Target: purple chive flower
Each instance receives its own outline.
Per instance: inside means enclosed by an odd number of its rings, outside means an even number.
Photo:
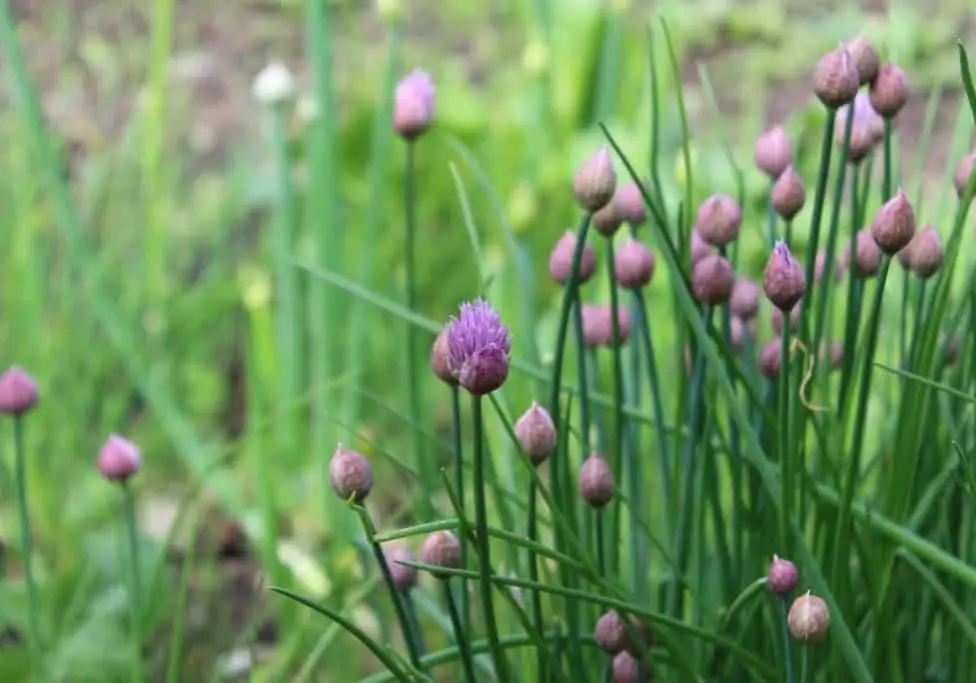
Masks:
[[[461,304],[458,317],[451,319],[448,335],[449,362],[461,386],[473,395],[486,395],[500,388],[507,378],[509,367],[510,338],[508,328],[502,323],[498,314],[486,300],[480,299]]]
[[[36,405],[38,398],[38,387],[36,382],[27,371],[14,365],[0,375],[0,414],[6,414],[16,416],[20,416],[28,412]]]
[[[141,468],[141,456],[138,447],[130,441],[116,434],[111,434],[106,442],[102,447],[98,455],[97,464],[98,469],[104,478],[110,481],[125,482]]]
[[[782,311],[791,311],[803,296],[806,287],[805,276],[802,267],[794,257],[785,243],[777,240],[764,273],[763,287],[766,295],[773,304]]]
[[[430,75],[422,70],[416,69],[400,80],[396,88],[393,118],[393,125],[398,134],[407,139],[414,139],[424,132],[430,125],[433,118],[436,100],[435,86]]]

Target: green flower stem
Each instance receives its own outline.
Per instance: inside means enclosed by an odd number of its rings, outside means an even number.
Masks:
[[[468,640],[468,635],[471,631],[465,628],[461,620],[451,586],[451,582],[447,580],[442,580],[444,599],[447,605],[456,643],[460,651],[460,657],[465,677],[466,683],[477,683],[477,678],[474,669],[473,658]],[[461,595],[466,594],[466,589],[462,586]]]
[[[464,489],[463,450],[460,396],[460,390],[458,386],[452,384],[451,391],[453,454],[454,481],[455,489],[462,512],[465,506]],[[471,633],[471,624],[470,603],[468,591],[466,585],[461,585],[459,594],[460,600],[460,611],[465,633]],[[535,490],[533,481],[530,488],[529,515],[529,534],[531,539],[533,533],[537,534],[535,515]],[[468,544],[466,536],[462,535],[459,540],[462,567],[468,568]],[[536,569],[533,561],[531,569]]]
[[[809,248],[806,266],[806,282],[812,283],[821,227],[828,178],[830,170],[836,114],[836,108],[827,107],[822,142],[819,166],[812,211]],[[808,326],[808,312],[810,308],[812,293],[815,288],[808,286],[803,299],[800,326],[801,338],[809,339]]]
[[[786,683],[794,683],[795,679],[793,661],[793,643],[788,626],[788,617],[789,605],[788,598],[785,597],[780,600],[782,632],[784,640],[785,677]]]
[[[839,170],[835,181],[834,200],[832,205],[821,285],[818,292],[814,336],[810,347],[815,356],[819,353],[820,346],[825,330],[827,304],[832,290],[837,236],[848,165],[846,158],[849,150],[853,126],[854,107],[852,103],[847,108],[846,123]],[[857,228],[856,224],[851,228],[856,232]],[[812,281],[808,280],[808,286],[812,286]],[[852,176],[856,178],[856,169]],[[815,252],[812,258],[816,259]]]
[[[612,470],[617,477],[621,476],[624,427],[623,404],[623,372],[621,347],[622,339],[619,316],[619,295],[615,275],[614,249],[612,240],[608,239],[605,254],[610,294],[612,339],[613,393],[614,408],[613,433],[611,441],[612,451],[610,462]],[[618,497],[615,497],[612,527],[612,537],[614,541],[610,558],[610,569],[617,572],[620,564],[620,536],[622,505]],[[636,500],[631,507],[636,512]]]
[[[41,678],[43,666],[43,650],[40,639],[39,617],[36,588],[32,566],[32,528],[28,504],[26,464],[26,451],[24,439],[24,417],[14,416],[14,427],[16,478],[20,523],[20,552],[28,599],[28,634],[31,657],[31,669],[35,678]]]
[[[141,566],[140,562],[137,520],[135,505],[135,495],[127,481],[121,484],[128,546],[128,559],[130,586],[130,599],[133,657],[133,680],[137,683],[145,680],[142,663],[141,599],[142,595],[141,586]]]
[[[849,547],[851,535],[848,531],[855,489],[859,478],[868,401],[881,315],[881,306],[884,289],[891,263],[891,257],[884,256],[868,323],[866,353],[863,365],[854,425],[854,433],[850,456],[850,466],[844,485],[841,502],[838,513],[833,551],[834,555],[831,586],[841,596],[845,595],[847,590],[847,576],[843,569],[849,561]]]
[[[381,546],[375,536],[376,532],[369,512],[363,505],[357,508],[363,528],[368,540],[387,587],[406,645],[411,664],[417,669],[421,669],[420,653],[403,599],[393,580],[388,562]]]
[[[423,657],[426,651],[423,636],[423,631],[416,613],[415,606],[411,590],[405,590],[401,595],[406,615],[412,634],[412,640],[416,645],[419,653],[419,657]]]
[[[601,576],[607,576],[606,555],[606,546],[604,532],[604,519],[601,508],[593,509],[594,531],[594,542],[596,553],[598,570]]]
[[[841,373],[841,386],[839,395],[841,406],[845,405],[850,379],[852,375],[853,363],[858,327],[860,320],[857,308],[858,297],[861,281],[855,273],[855,269],[857,249],[857,236],[860,229],[860,192],[861,188],[859,180],[860,165],[857,165],[850,179],[851,233],[849,241],[848,287],[844,339],[843,363]]]
[[[777,221],[778,215],[774,206],[771,200],[771,193],[777,179],[771,178],[769,185],[769,199],[767,203],[767,218],[768,246],[770,250],[774,247],[777,237]]]
[[[416,170],[414,141],[407,141],[406,146],[404,188],[405,230],[404,251],[405,281],[405,303],[408,310],[416,313],[417,307],[416,254],[415,244],[416,228],[416,203],[415,180]],[[417,330],[413,325],[407,324],[405,344],[408,402],[409,415],[414,424],[421,424],[421,380],[419,373]],[[414,456],[420,470],[421,477],[427,490],[432,490],[437,484],[438,478],[435,459],[426,456],[423,434],[417,429],[412,429],[414,444]],[[431,516],[435,512],[431,497],[422,495],[422,504]]]
[[[585,460],[592,450],[591,438],[592,434],[592,426],[591,407],[589,399],[589,375],[590,365],[587,361],[587,352],[582,333],[583,327],[582,306],[578,290],[573,307],[574,323],[577,339],[577,368],[579,392],[580,432],[579,437],[582,454],[581,460]],[[593,369],[596,370],[596,364],[592,363]]]
[[[790,328],[790,312],[783,312],[783,320],[781,338],[781,354],[779,374],[779,408],[778,453],[781,471],[781,546],[784,552],[789,553],[790,533],[790,518],[793,505],[793,467],[791,451],[790,434],[791,413],[790,408],[790,362],[789,358]]]
[[[488,532],[487,507],[485,483],[486,469],[484,460],[482,396],[472,395],[472,416],[474,429],[473,460],[475,491],[475,529],[478,548],[479,574],[479,586],[482,611],[496,674],[500,683],[505,683],[510,680],[504,651],[501,647],[492,598],[492,574],[490,556],[490,545]]]
[[[907,353],[908,351],[907,340],[909,292],[910,286],[908,269],[902,269],[902,286],[899,316],[899,358],[900,366],[904,368],[907,367]]]
[[[887,202],[891,197],[893,193],[892,183],[893,179],[892,167],[893,163],[893,154],[892,145],[893,139],[892,122],[890,118],[884,119],[884,152],[883,191],[882,202]]]

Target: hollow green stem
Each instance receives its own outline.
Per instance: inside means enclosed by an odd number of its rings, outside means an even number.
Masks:
[[[414,638],[414,634],[401,593],[397,588],[393,580],[389,565],[380,543],[375,539],[375,529],[369,512],[364,506],[358,509],[361,522],[386,585],[406,644],[410,661],[415,668],[421,669],[421,664],[419,647]]]
[[[478,547],[479,577],[479,589],[483,616],[496,674],[500,683],[506,683],[509,679],[507,664],[504,651],[501,647],[492,598],[492,573],[490,557],[485,479],[487,473],[484,461],[484,442],[482,403],[482,396],[472,395],[473,445],[473,463],[475,490],[475,528]]]
[[[463,451],[460,392],[459,386],[451,385],[451,394],[454,480],[455,490],[462,513],[465,507],[464,486]],[[466,585],[460,585],[460,607],[465,633],[470,633],[470,604],[468,592]],[[535,500],[534,482],[532,482],[529,522],[529,533],[531,538],[533,533],[537,533],[535,526],[534,506]],[[459,540],[462,567],[468,568],[468,544],[466,536],[462,535]]]
[[[130,587],[130,601],[133,654],[133,680],[138,683],[145,679],[142,660],[141,601],[142,597],[141,584],[141,566],[140,562],[137,520],[135,505],[135,497],[131,487],[127,482],[122,482],[122,494],[128,546],[128,560]]]
[[[32,527],[28,504],[26,462],[26,452],[24,436],[24,417],[14,416],[14,428],[16,479],[20,522],[20,551],[28,601],[28,634],[31,657],[31,668],[35,678],[41,678],[43,663],[36,589],[33,572],[32,551]]]
[[[780,600],[781,606],[781,620],[784,643],[785,683],[794,683],[795,679],[793,661],[793,644],[788,625],[788,615],[789,605],[787,597]]]
[[[619,294],[615,277],[615,263],[613,241],[608,239],[605,252],[610,294],[612,338],[613,394],[614,408],[613,433],[611,441],[612,447],[611,468],[616,475],[620,476],[622,461],[624,427],[623,404],[623,372],[621,346],[622,342],[620,323]],[[614,539],[620,539],[620,520],[623,506],[617,497],[614,504],[612,531]],[[613,545],[610,561],[611,568],[615,571],[619,568],[620,543],[616,541]]]
[[[477,683],[472,656],[468,640],[468,634],[472,632],[466,629],[461,620],[451,586],[451,582],[443,579],[442,583],[444,598],[450,617],[456,643],[460,651],[462,666],[467,683]],[[466,594],[462,587],[461,594]]]
[[[789,358],[790,328],[790,311],[784,311],[781,338],[781,354],[779,376],[779,426],[778,453],[781,471],[781,542],[784,552],[789,552],[790,532],[790,518],[793,505],[793,467],[789,437],[791,417],[790,404],[790,362]]]
[[[426,651],[423,636],[423,631],[417,616],[414,602],[411,591],[405,590],[401,595],[408,623],[412,633],[412,639],[418,648],[419,657],[423,657]]]
[[[883,191],[882,202],[888,201],[892,195],[892,190],[893,174],[892,169],[893,163],[892,136],[892,119],[886,118],[884,122],[884,154]]]

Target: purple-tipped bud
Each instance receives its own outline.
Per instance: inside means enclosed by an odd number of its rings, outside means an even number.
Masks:
[[[118,482],[124,482],[137,473],[141,466],[141,453],[134,443],[116,434],[111,434],[100,450],[97,460],[97,467],[102,476],[109,481]]]
[[[644,683],[651,680],[650,666],[641,667],[640,660],[628,652],[624,651],[615,655],[612,664],[612,683]]]
[[[584,210],[590,212],[595,212],[602,208],[610,202],[614,194],[616,183],[616,176],[608,146],[602,146],[580,166],[574,178],[573,187],[574,196],[579,206]]]
[[[740,277],[735,281],[730,300],[730,309],[733,315],[747,321],[755,318],[758,312],[760,300],[760,292],[759,287],[753,280],[744,277]]]
[[[803,207],[806,199],[806,194],[803,182],[790,165],[777,180],[772,187],[770,197],[772,205],[780,216],[787,221],[791,221]]]
[[[826,272],[827,258],[826,252],[822,250],[817,253],[815,260],[814,273],[814,282],[818,284],[822,281]],[[836,281],[842,280],[845,273],[845,265],[842,260],[835,260],[834,265],[833,276]]]
[[[638,227],[646,221],[646,211],[643,197],[637,183],[632,180],[617,188],[613,201],[617,208],[618,216],[625,222],[634,227]]]
[[[393,115],[393,125],[398,134],[409,140],[414,139],[427,130],[433,119],[436,100],[435,88],[430,75],[422,70],[417,69],[401,79],[396,88]]]
[[[941,267],[944,255],[941,240],[937,231],[931,226],[927,226],[918,232],[906,249],[909,253],[909,266],[913,273],[920,278],[927,279],[936,274]]]
[[[899,190],[897,194],[885,203],[874,216],[871,227],[872,236],[882,251],[890,256],[896,253],[908,245],[915,236],[916,226],[914,211],[903,191]]]
[[[738,234],[742,220],[742,212],[735,200],[726,195],[719,194],[708,197],[700,206],[698,211],[695,229],[708,244],[715,246],[725,246],[734,240]]]
[[[782,174],[793,162],[793,144],[782,126],[777,125],[760,135],[756,142],[754,150],[754,160],[757,167],[764,173],[772,179],[779,178]]]
[[[773,379],[779,376],[782,352],[781,346],[782,342],[778,337],[764,345],[760,352],[758,360],[758,366],[763,375],[768,378]]]
[[[36,405],[38,398],[38,387],[36,382],[28,372],[16,365],[6,370],[0,377],[0,413],[16,416],[20,416],[28,412]]]
[[[600,305],[584,304],[581,311],[583,330],[584,345],[588,348],[595,348],[600,346],[613,347],[613,324],[611,307],[607,305]],[[622,306],[618,306],[618,321],[621,344],[628,342],[632,324],[630,310]]]
[[[873,107],[882,117],[890,119],[896,116],[907,102],[909,95],[907,79],[903,71],[896,65],[892,63],[886,63],[880,67],[876,77],[871,83],[870,92],[870,100]]]
[[[788,628],[792,636],[798,640],[805,642],[814,642],[822,640],[828,631],[830,623],[829,609],[824,600],[817,596],[813,595],[808,591],[793,602],[787,617]]]
[[[825,106],[831,109],[835,109],[853,100],[860,86],[860,76],[856,65],[847,50],[841,47],[825,55],[819,60],[814,73],[813,84],[815,94]]]
[[[619,213],[616,205],[614,201],[611,201],[592,214],[592,225],[595,231],[601,235],[608,238],[612,238],[622,225],[622,218]]]
[[[600,616],[595,626],[594,635],[597,645],[608,654],[614,655],[624,650],[627,644],[625,623],[618,612],[611,610]]]
[[[549,265],[550,277],[559,284],[564,285],[569,281],[573,260],[574,253],[578,239],[576,233],[572,231],[566,231],[563,235],[555,244],[550,254]],[[588,244],[584,244],[579,267],[578,280],[581,285],[586,282],[594,275],[596,264],[596,257],[594,249]]]
[[[767,584],[770,590],[774,593],[781,596],[787,596],[795,589],[798,579],[798,572],[796,567],[793,563],[774,554],[773,560],[770,566],[767,577]]]
[[[690,241],[690,264],[692,269],[699,262],[713,252],[711,248],[697,230],[692,230]]]
[[[530,408],[515,422],[514,431],[523,452],[535,466],[541,465],[555,450],[557,443],[557,436],[554,423],[548,411],[533,400]]]
[[[393,584],[398,591],[409,591],[418,585],[418,571],[415,567],[399,564],[403,562],[417,562],[416,556],[407,546],[397,543],[383,549],[383,553],[388,567]]]
[[[880,65],[880,58],[878,53],[862,34],[846,42],[844,47],[850,55],[858,71],[861,85],[866,85],[872,82],[877,76]]]
[[[954,184],[958,197],[962,198],[963,194],[976,166],[976,150],[973,150],[964,156],[957,164],[954,175]]]
[[[503,385],[508,375],[510,359],[510,341],[508,328],[502,324],[498,313],[483,298],[474,301],[461,304],[458,317],[452,318],[448,328],[448,338],[450,367],[457,377],[460,385],[473,395],[484,395],[492,393]]]
[[[653,276],[654,268],[654,261],[652,253],[644,244],[629,237],[615,252],[615,267],[616,279],[620,286],[627,288],[638,288],[647,285]]]
[[[782,334],[783,328],[784,314],[789,316],[789,330],[794,333],[798,330],[803,308],[802,302],[800,302],[787,314],[777,308],[772,309],[771,322],[773,330],[777,335]]]
[[[844,260],[850,266],[854,276],[863,279],[875,276],[879,272],[882,256],[882,252],[869,229],[862,229],[857,233],[855,245],[856,252],[852,263],[850,255],[850,244],[846,247]]]
[[[421,546],[420,555],[422,563],[449,569],[456,569],[461,568],[461,549],[458,540],[452,532],[446,530],[434,531],[427,536]],[[446,579],[451,578],[449,574],[431,571],[436,578]]]
[[[860,163],[884,137],[884,121],[871,105],[870,98],[865,92],[858,92],[852,103],[841,107],[835,115],[835,140],[838,147],[843,148],[846,132],[849,107],[853,107],[853,115],[851,135],[848,151],[848,161],[855,164]]]
[[[457,386],[457,379],[450,367],[448,339],[447,330],[445,329],[439,333],[432,346],[430,354],[430,363],[433,374],[439,379],[450,386]]]
[[[605,506],[612,500],[614,491],[614,478],[609,465],[600,454],[592,453],[584,462],[580,470],[579,479],[579,490],[582,497],[588,504],[596,508],[601,508]]]
[[[785,242],[777,241],[772,252],[764,273],[763,288],[768,299],[778,308],[783,311],[790,311],[803,296],[806,286],[805,274],[801,265],[793,256]]]
[[[694,266],[691,277],[693,292],[696,298],[705,304],[714,305],[724,304],[729,301],[735,284],[735,277],[732,267],[728,261],[718,253],[712,253],[702,259]]]
[[[337,496],[343,500],[352,500],[357,503],[362,503],[367,497],[370,492],[373,480],[371,467],[366,459],[359,453],[338,444],[330,462],[329,472],[331,485]]]

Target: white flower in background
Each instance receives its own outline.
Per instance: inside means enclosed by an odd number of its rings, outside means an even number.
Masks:
[[[294,79],[291,73],[283,63],[275,61],[268,64],[255,78],[252,87],[252,94],[259,103],[267,105],[277,105],[289,100],[294,96],[296,88]]]

